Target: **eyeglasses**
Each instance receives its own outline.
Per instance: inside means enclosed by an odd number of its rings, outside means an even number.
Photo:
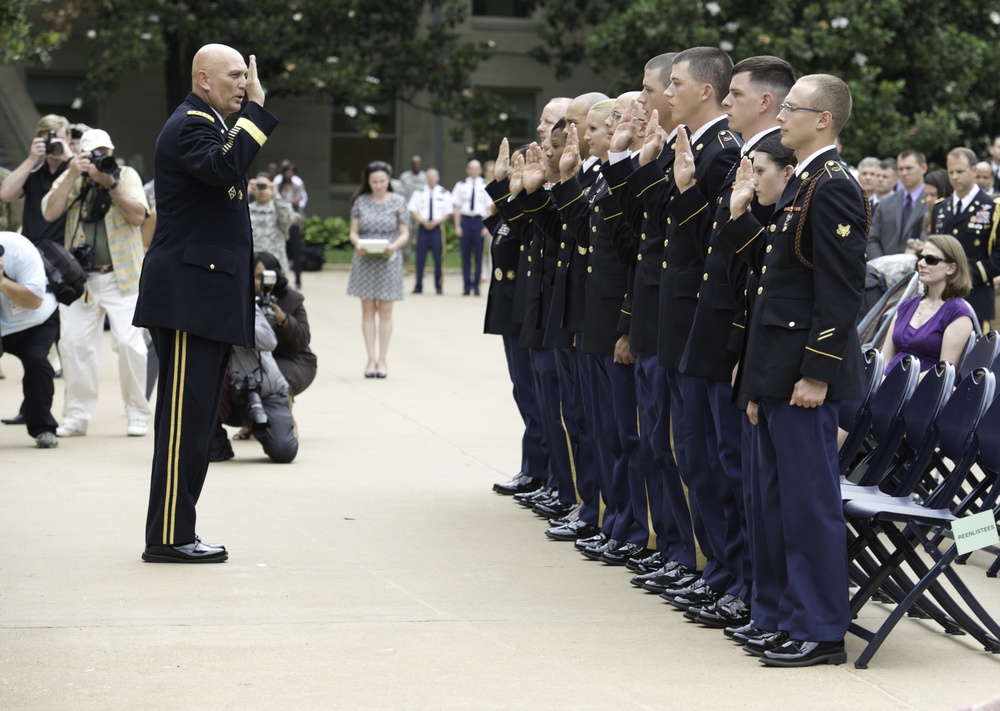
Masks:
[[[935,266],[942,262],[953,263],[955,262],[944,257],[940,257],[929,254],[919,253],[916,255],[918,262],[922,260],[929,266]]]
[[[609,115],[609,118],[613,121],[619,121],[622,117],[622,113],[621,113],[617,111],[611,111]]]
[[[806,111],[818,113],[822,113],[828,110],[810,107],[794,106],[787,103],[780,103],[779,109],[788,113],[794,113],[798,111]]]

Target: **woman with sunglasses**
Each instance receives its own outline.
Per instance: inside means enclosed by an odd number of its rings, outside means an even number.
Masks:
[[[351,266],[347,294],[361,299],[363,332],[368,359],[364,374],[366,378],[387,378],[386,356],[392,331],[392,302],[403,299],[403,266],[400,248],[408,241],[410,217],[404,197],[393,192],[391,184],[391,171],[387,163],[375,160],[364,169],[362,182],[351,203],[350,239],[355,248]],[[361,238],[382,241],[381,251],[369,250],[359,244]],[[378,336],[378,349],[376,352],[376,332]]]
[[[917,257],[917,271],[925,293],[903,301],[899,306],[888,329],[892,336],[883,346],[887,373],[906,355],[915,355],[920,361],[922,375],[943,359],[957,365],[974,327],[974,312],[964,298],[971,291],[971,279],[968,268],[968,262],[962,245],[951,235],[929,235]]]

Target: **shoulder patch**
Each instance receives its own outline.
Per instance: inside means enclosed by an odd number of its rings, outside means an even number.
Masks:
[[[192,116],[192,115],[204,118],[209,120],[210,122],[215,123],[215,118],[208,113],[197,110],[189,110],[186,115]]]

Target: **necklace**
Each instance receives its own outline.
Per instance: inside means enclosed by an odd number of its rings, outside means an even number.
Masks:
[[[915,315],[915,320],[922,324],[929,320],[943,304],[943,300],[930,301],[927,297],[923,297],[918,305]]]

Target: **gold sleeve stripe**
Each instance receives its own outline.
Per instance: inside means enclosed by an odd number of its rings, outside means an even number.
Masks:
[[[748,246],[758,237],[764,232],[763,226],[751,239],[740,248],[736,250],[736,253],[740,253]]]
[[[660,183],[666,181],[665,176],[658,179],[660,180],[655,181],[641,190],[641,191],[637,193],[637,197],[641,196],[647,190]]]
[[[631,316],[631,312],[623,309],[620,312],[623,314],[630,316]]]
[[[743,329],[745,329],[745,325],[740,323],[735,323],[735,322],[730,325]]]
[[[234,126],[241,128],[249,133],[252,138],[257,142],[259,146],[263,146],[267,140],[267,136],[251,121],[245,117],[240,117]]]
[[[515,216],[510,217],[507,221],[512,222],[525,216],[522,213]]]
[[[990,282],[982,261],[977,261],[976,266],[984,283],[989,284]]]
[[[605,216],[605,221],[611,220],[621,216],[624,213],[621,212]]]
[[[613,192],[625,186],[627,181],[626,181],[614,186],[609,185],[609,189]]]
[[[533,213],[538,211],[542,209],[548,205],[551,201],[551,197],[548,197],[542,205],[537,208],[533,209],[525,209],[524,212],[527,213]]]
[[[821,335],[831,335],[835,332],[836,328],[831,328],[820,332]]]
[[[558,207],[559,211],[564,209],[581,198],[582,196],[583,198],[583,193],[581,190],[581,193],[577,196],[568,202],[564,205]]]
[[[495,205],[505,201],[510,197],[510,193],[507,193],[507,194],[493,201]]]
[[[684,221],[680,222],[678,226],[682,226],[695,217],[703,211],[708,207],[708,203],[707,203],[686,219]]]
[[[817,341],[821,341],[830,337],[832,337],[833,333],[827,333],[818,336]]]
[[[807,350],[823,356],[833,358],[841,362],[842,358],[834,355],[817,350],[807,346],[806,349]]]

